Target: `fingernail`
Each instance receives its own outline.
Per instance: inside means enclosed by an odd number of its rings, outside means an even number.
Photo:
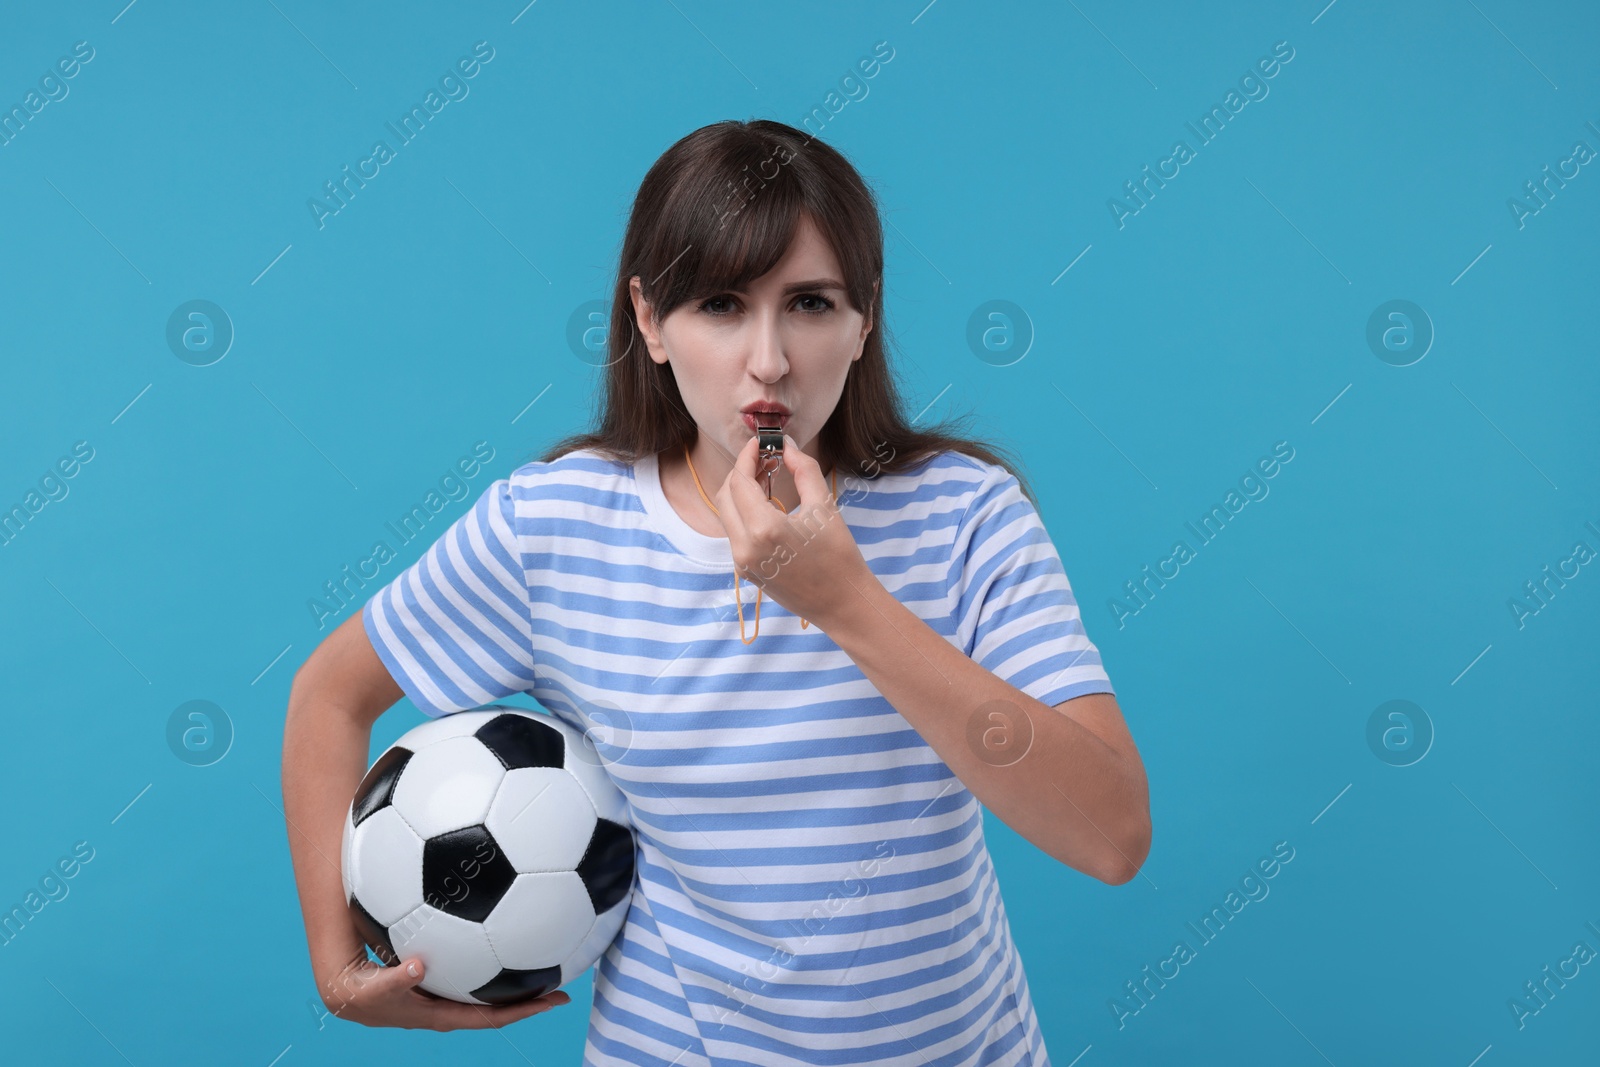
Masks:
[[[418,977],[420,973],[418,968],[415,962],[408,964],[407,971],[411,977]]]

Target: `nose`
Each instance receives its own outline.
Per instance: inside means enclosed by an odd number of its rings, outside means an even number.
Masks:
[[[788,365],[783,349],[783,343],[776,315],[765,314],[752,317],[753,336],[749,340],[748,368],[751,374],[766,384],[775,383],[787,373]]]

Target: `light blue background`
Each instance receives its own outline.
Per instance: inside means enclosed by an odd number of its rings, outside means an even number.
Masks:
[[[9,909],[79,839],[96,855],[0,955],[9,1054],[26,1063],[577,1063],[587,1023],[587,978],[568,1007],[496,1032],[387,1032],[318,1018],[278,788],[281,732],[291,675],[323,636],[306,604],[481,439],[496,451],[470,496],[586,421],[598,374],[566,346],[568,316],[605,297],[631,198],[649,164],[682,134],[725,117],[799,122],[879,40],[895,57],[822,131],[879,190],[888,233],[887,307],[913,412],[977,414],[976,429],[1020,452],[1149,772],[1155,837],[1142,877],[1113,889],[1053,862],[991,818],[991,846],[1054,1063],[1535,1064],[1586,1060],[1600,1038],[1600,967],[1589,965],[1519,1030],[1506,1003],[1583,941],[1600,951],[1595,769],[1600,567],[1590,564],[1520,629],[1507,602],[1599,526],[1595,261],[1600,171],[1591,163],[1519,230],[1506,202],[1581,139],[1600,150],[1600,24],[1591,5],[1470,0],[1207,5],[896,3],[805,7],[703,2],[317,5],[295,0],[228,4],[117,1],[9,8],[0,18],[0,103],[9,109],[80,39],[97,54],[0,154],[0,506],[13,507],[79,439],[96,455],[0,554],[0,658],[7,682],[0,904]],[[482,39],[496,58],[320,231],[305,203]],[[1283,39],[1296,54],[1226,129],[1120,230],[1106,204]],[[1119,627],[1107,605],[1281,440],[1295,459],[1136,616]],[[1279,840],[1296,858],[1122,1030],[1107,1002],[1173,946]],[[1438,335],[1424,360],[1394,368],[1366,347],[1367,316],[1391,298],[1419,303]],[[1420,704],[1437,733],[1421,763],[1394,768],[1367,748],[1367,717],[1391,698]],[[221,362],[191,367],[165,345],[168,315],[192,298],[223,306],[237,335]],[[197,769],[167,749],[167,718],[193,698],[220,704],[237,732],[225,759]],[[1022,306],[1034,335],[1024,360],[995,368],[966,347],[968,316],[991,298]],[[378,723],[374,752],[420,718],[407,703]],[[416,540],[379,580],[421,554]]]

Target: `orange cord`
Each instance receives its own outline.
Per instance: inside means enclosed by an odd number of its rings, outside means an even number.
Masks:
[[[745,627],[737,568],[735,568],[735,597],[739,620],[741,641],[747,645],[753,642],[759,633],[760,608],[762,596],[762,591],[759,585],[755,607],[754,630],[747,639],[745,635]],[[689,455],[689,449],[687,443],[684,447],[685,457],[699,494],[710,510],[720,519],[720,512],[710,500],[705,492]],[[836,503],[837,497],[837,477],[836,468],[830,471],[832,497]],[[782,503],[769,497],[769,502],[780,511],[784,511]],[[808,622],[802,617],[799,623],[803,629],[808,627]]]

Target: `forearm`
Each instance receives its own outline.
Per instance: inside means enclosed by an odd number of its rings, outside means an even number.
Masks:
[[[1028,696],[969,658],[893,597],[875,578],[851,581],[853,591],[823,627],[986,808],[1053,858],[1100,879],[1117,884],[1133,877],[1148,848],[1148,794],[1142,767],[1132,764],[1089,729],[1057,709]],[[1010,731],[1003,744],[997,748],[984,744],[985,731]]]
[[[363,944],[350,919],[343,892],[340,864],[344,817],[366,768],[371,729],[355,715],[319,696],[315,684],[298,675],[292,687],[285,724],[282,787],[291,853],[314,974],[321,981],[337,973],[353,959],[364,956]],[[319,990],[327,999],[331,990]]]

